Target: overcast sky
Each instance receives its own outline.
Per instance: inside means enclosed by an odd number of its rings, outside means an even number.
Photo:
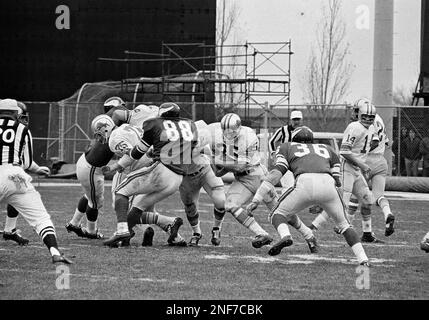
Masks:
[[[321,18],[321,7],[325,0],[234,0],[240,8],[240,18],[237,24],[237,31],[242,40],[251,42],[286,41],[291,38],[293,55],[291,64],[292,72],[291,83],[292,87],[291,96],[291,103],[302,103],[303,94],[300,88],[300,83],[308,61],[310,51],[315,39],[315,33],[317,25]],[[355,65],[349,94],[345,100],[350,103],[360,96],[372,97],[372,83],[374,20],[374,0],[342,0],[342,16],[347,25],[347,40],[350,44],[350,61]],[[393,70],[393,88],[402,87],[410,88],[416,85],[419,70],[420,48],[420,14],[421,0],[394,0],[394,47]],[[362,14],[363,8],[368,8],[370,24],[368,28],[356,26],[356,21]]]

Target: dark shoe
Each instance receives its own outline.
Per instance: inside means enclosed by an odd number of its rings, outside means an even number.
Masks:
[[[429,253],[429,239],[427,239],[423,240],[420,244],[420,246],[421,250],[426,251],[424,252]]]
[[[111,247],[118,247],[120,242],[127,241],[125,240],[130,240],[132,237],[131,233],[128,230],[127,232],[119,234],[115,232],[112,237],[111,237],[103,242],[103,245]]]
[[[370,264],[368,260],[366,260],[362,262],[361,261],[360,265],[368,267],[370,267]]]
[[[273,240],[273,238],[267,234],[265,235],[260,235],[256,236],[254,240],[252,240],[252,246],[255,248],[261,248],[262,246],[270,244]]]
[[[3,238],[6,240],[10,240],[14,241],[18,244],[22,246],[27,245],[29,242],[29,240],[25,238],[20,235],[20,230],[18,230],[15,228],[11,231],[13,232],[3,232]]]
[[[103,234],[99,232],[98,228],[95,233],[90,233],[86,228],[82,228],[83,233],[84,233],[83,237],[85,238],[92,239],[103,239],[104,237],[104,235]]]
[[[72,264],[73,262],[67,258],[62,254],[60,255],[56,255],[52,256],[52,263],[59,263]]]
[[[179,236],[179,240],[175,240],[169,243],[169,246],[175,246],[182,247],[186,247],[188,244],[185,239],[184,239]]]
[[[68,233],[74,232],[77,236],[81,237],[85,237],[84,232],[81,226],[76,226],[72,224],[70,222],[66,224],[65,227]]]
[[[199,241],[202,239],[202,234],[198,233],[193,233],[193,234],[189,242],[189,246],[198,246]]]
[[[313,237],[307,240],[306,241],[309,247],[311,253],[318,253],[319,251],[319,246],[318,246],[316,238],[313,235]]]
[[[386,220],[386,224],[385,235],[387,237],[393,234],[394,232],[394,226],[395,216],[394,218],[393,214],[389,214]]]
[[[152,246],[153,244],[154,230],[151,226],[147,227],[144,233],[143,237],[142,246]]]
[[[212,234],[211,243],[216,246],[219,246],[220,244],[220,229],[218,228],[213,228],[212,230]]]
[[[280,254],[281,250],[285,247],[291,246],[293,243],[292,237],[290,236],[286,236],[284,237],[274,244],[268,252],[269,255],[274,256]]]
[[[179,217],[177,217],[172,224],[169,229],[170,235],[167,241],[169,244],[174,243],[174,241],[177,236],[180,226],[183,225],[183,220]]]
[[[376,238],[374,233],[368,232],[364,232],[362,237],[361,238],[361,242],[366,243],[376,243],[381,244],[385,243],[385,242]]]

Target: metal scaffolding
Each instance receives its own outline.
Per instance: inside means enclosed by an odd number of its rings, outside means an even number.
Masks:
[[[263,107],[269,98],[272,105],[281,104],[290,106],[291,58],[293,53],[291,49],[291,40],[284,42],[247,42],[241,45],[207,45],[203,42],[191,43],[162,43],[161,53],[136,52],[127,50],[123,59],[105,58],[98,58],[102,61],[110,61],[123,62],[125,67],[125,76],[121,83],[123,92],[138,94],[151,93],[159,94],[162,101],[177,101],[187,95],[193,102],[197,96],[203,102],[219,103],[224,106],[229,101],[232,107],[241,106],[245,108],[245,120],[249,115],[250,104],[256,104]],[[130,70],[129,62],[160,63],[161,77],[153,78],[129,78]],[[193,74],[193,77],[180,78],[184,73]],[[233,53],[222,54],[232,49]]]

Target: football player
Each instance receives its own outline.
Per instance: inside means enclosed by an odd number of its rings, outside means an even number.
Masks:
[[[59,251],[55,229],[49,214],[46,210],[39,194],[31,183],[32,179],[24,170],[29,168],[33,165],[32,156],[32,139],[31,134],[28,128],[18,120],[18,114],[22,113],[22,109],[18,105],[17,101],[13,99],[5,99],[0,101],[0,156],[0,201],[9,204],[15,208],[35,230],[40,236],[43,242],[49,250],[52,258],[52,263],[64,263],[68,264],[73,263],[63,255]]]
[[[384,196],[385,182],[388,168],[386,160],[384,156],[385,148],[389,141],[385,131],[384,123],[381,117],[377,113],[374,122],[374,127],[379,139],[379,143],[370,149],[366,162],[371,170],[368,178],[368,182],[371,182],[371,189],[375,199],[375,203],[380,207],[384,215],[385,221],[385,236],[389,236],[394,233],[394,224],[395,218],[391,211],[389,201]],[[373,236],[371,222],[371,206],[363,204],[361,207],[362,221],[362,229],[364,233],[362,237],[362,242],[373,242],[377,241],[382,243],[383,242]],[[348,208],[349,214],[354,214],[358,207],[358,201],[356,197],[352,195]]]
[[[429,253],[429,231],[423,238],[423,239],[420,244],[420,246],[421,250],[426,251],[424,252]]]
[[[353,104],[358,111],[358,121],[351,122],[347,127],[343,135],[340,151],[342,166],[341,166],[343,198],[345,203],[348,204],[353,193],[356,196],[361,204],[367,207],[374,203],[374,197],[368,186],[366,181],[370,175],[371,169],[366,163],[366,159],[371,146],[379,143],[379,139],[373,125],[376,113],[376,107],[367,99],[360,99]],[[317,229],[328,219],[327,212],[322,212],[316,218],[312,223],[312,228]],[[378,241],[372,233],[368,237],[367,241],[374,242]],[[354,216],[351,210],[352,215],[347,214],[348,221],[352,221]]]
[[[151,118],[154,118],[158,116],[159,108],[155,105],[150,105],[140,104],[132,110],[115,110],[112,115],[113,120],[118,127],[123,124],[127,123],[137,127],[142,127],[144,121]]]
[[[107,99],[104,103],[104,109],[105,113],[94,118],[91,125],[92,131],[96,139],[91,148],[80,157],[76,165],[77,177],[84,190],[84,195],[80,198],[73,217],[65,226],[68,232],[74,232],[80,237],[95,239],[102,239],[103,235],[98,231],[97,224],[98,214],[104,203],[104,176],[101,169],[104,166],[111,160],[114,154],[109,148],[107,141],[110,134],[116,126],[111,117],[115,110],[126,110],[125,102],[119,97],[114,96]],[[87,218],[86,228],[81,227],[81,221],[85,213]]]
[[[253,129],[241,125],[241,119],[237,114],[229,113],[222,118],[220,123],[213,123],[208,126],[212,136],[211,143],[213,165],[216,176],[222,176],[228,172],[232,172],[235,178],[226,194],[225,210],[232,215],[241,224],[255,234],[255,238],[252,242],[252,247],[259,248],[272,242],[273,238],[260,226],[253,216],[248,214],[241,206],[249,201],[254,194],[261,183],[264,176],[268,171],[261,163],[260,157],[258,149],[259,141]],[[277,201],[277,194],[274,186],[264,199],[264,202],[269,209],[273,208]]]
[[[225,196],[223,180],[215,175],[211,167],[210,157],[204,153],[206,147],[209,147],[211,139],[207,124],[201,120],[195,122],[198,132],[198,144],[195,150],[196,155],[193,160],[197,164],[184,177],[179,189],[181,199],[185,207],[185,211],[189,222],[193,231],[193,234],[189,242],[190,246],[197,246],[202,236],[199,219],[198,206],[198,201],[201,188],[205,190],[214,203],[214,224],[212,230],[212,234],[211,243],[216,246],[220,245],[220,237],[221,227],[225,213]],[[198,154],[198,148],[201,148],[201,154]]]
[[[29,240],[25,238],[20,234],[20,230],[16,228],[16,224],[19,213],[14,207],[8,204],[7,207],[7,213],[3,235],[4,240],[10,240],[15,241],[18,245],[27,245],[29,242]],[[17,114],[17,120],[28,128],[28,111],[26,105],[22,102],[10,99],[12,103],[16,102],[18,106],[21,110],[21,112]],[[33,160],[32,164],[28,167],[27,171],[40,175],[46,176],[50,174],[50,169],[45,166],[40,166]]]
[[[139,142],[143,135],[143,129],[129,124],[123,124],[112,132],[109,139],[109,149],[121,158],[132,150]],[[145,167],[148,167],[154,163],[154,159],[147,156],[147,152],[142,158],[135,162],[128,167],[126,167],[120,172],[115,173],[112,183],[113,205],[115,202],[115,197],[114,192],[116,189],[128,175],[135,171]],[[159,215],[156,224],[165,231],[168,232],[168,226],[174,223],[174,219],[165,216]],[[151,246],[153,241],[154,231],[151,227],[147,227],[144,233],[142,244],[144,246]],[[141,199],[141,194],[135,197],[133,195],[129,200],[129,208],[133,209],[133,203],[137,205]],[[179,241],[183,241],[179,245],[186,245],[186,241],[181,239],[180,235],[178,235]],[[146,210],[153,213],[154,211],[153,206]],[[139,209],[134,208],[133,212]]]
[[[123,240],[128,240],[134,235],[132,229],[136,224],[149,224],[166,223],[170,231],[169,244],[174,244],[179,229],[184,221],[178,216],[173,223],[158,221],[162,217],[154,212],[147,211],[149,207],[166,198],[178,190],[183,178],[192,166],[192,154],[197,143],[197,130],[192,120],[180,117],[180,107],[174,103],[163,103],[159,108],[158,118],[149,119],[143,123],[143,136],[140,140],[138,145],[133,148],[128,155],[123,156],[115,165],[105,167],[105,172],[125,168],[141,158],[153,145],[152,157],[156,161],[150,166],[134,171],[117,187],[115,197],[115,209],[117,216],[117,230],[111,238],[105,241],[104,245],[114,247]],[[138,203],[138,207],[133,207],[128,215],[128,204],[129,198],[134,195],[143,195]]]
[[[329,146],[321,144],[313,144],[313,133],[307,127],[301,127],[294,130],[292,134],[292,142],[285,143],[279,147],[276,153],[275,167],[266,177],[247,208],[249,212],[254,211],[266,195],[288,170],[292,171],[296,179],[295,187],[282,196],[277,205],[272,211],[270,216],[271,222],[282,238],[272,246],[268,253],[273,256],[279,254],[284,247],[290,245],[289,232],[286,228],[291,216],[312,205],[319,205],[332,217],[356,256],[361,265],[369,266],[368,259],[356,233],[346,219],[342,200],[337,188],[341,186],[340,175],[340,161],[334,150]]]

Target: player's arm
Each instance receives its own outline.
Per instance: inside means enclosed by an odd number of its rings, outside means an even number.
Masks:
[[[125,123],[128,123],[129,119],[130,111],[128,110],[115,110],[112,115],[112,117],[111,117],[117,127],[118,127]]]
[[[328,150],[330,154],[330,163],[331,173],[334,179],[335,179],[336,187],[341,187],[340,172],[341,165],[340,164],[340,160],[338,156],[333,149],[329,146],[327,146]]]
[[[271,155],[273,155],[274,154],[276,150],[276,146],[275,146],[277,142],[282,140],[283,138],[283,127],[278,128],[273,135],[269,140],[269,150]]]
[[[344,159],[353,165],[357,166],[358,167],[363,171],[361,172],[368,172],[369,168],[369,166],[363,161],[357,157],[356,156],[356,155],[352,153],[352,149],[356,142],[357,137],[353,128],[348,127],[344,133],[344,135],[340,148],[340,155],[344,157]]]
[[[267,195],[275,191],[275,186],[279,183],[281,178],[289,169],[289,164],[284,154],[287,154],[287,149],[286,144],[278,147],[275,156],[275,163],[274,167],[263,180],[262,184],[260,186],[256,192],[251,202],[246,209],[248,213],[250,213],[255,210],[260,203]]]

